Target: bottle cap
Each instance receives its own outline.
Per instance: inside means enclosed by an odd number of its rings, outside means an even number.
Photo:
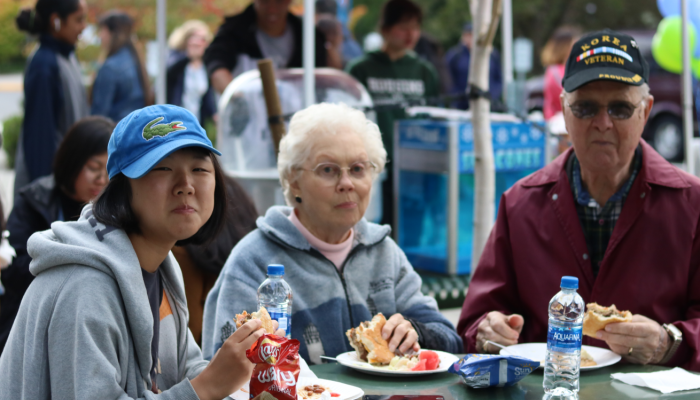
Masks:
[[[270,275],[284,275],[285,273],[285,269],[283,265],[277,264],[269,264],[267,268],[267,274]]]
[[[561,278],[561,283],[560,288],[573,289],[578,289],[578,278],[576,277],[569,276],[565,276]]]

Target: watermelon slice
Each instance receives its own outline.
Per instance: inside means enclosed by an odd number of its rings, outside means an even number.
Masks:
[[[425,371],[426,369],[426,360],[420,360],[417,365],[412,368],[411,371]]]
[[[426,361],[425,366],[425,370],[434,370],[438,368],[440,363],[439,355],[433,351],[427,350],[423,350],[418,357],[422,361]]]

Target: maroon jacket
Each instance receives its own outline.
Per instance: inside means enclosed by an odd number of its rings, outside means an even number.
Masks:
[[[547,310],[549,301],[559,291],[560,277],[567,275],[579,277],[579,293],[585,302],[594,302],[607,306],[614,304],[620,309],[643,315],[660,323],[672,323],[683,332],[683,342],[669,364],[700,372],[700,180],[672,166],[642,140],[643,165],[629,192],[609,243],[597,277],[593,277],[586,243],[564,165],[572,150],[567,151],[541,170],[521,180],[502,196],[496,221],[468,290],[457,329],[468,353],[476,352],[477,326],[489,311],[499,311],[507,315],[513,313],[521,314],[525,321],[519,343],[546,342],[548,318]],[[607,348],[605,342],[585,336],[582,343]]]

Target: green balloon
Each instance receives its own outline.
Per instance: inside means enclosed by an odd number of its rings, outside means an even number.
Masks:
[[[696,79],[700,79],[700,59],[693,57],[691,60],[691,67],[693,74],[694,75]]]
[[[654,36],[652,42],[652,54],[657,63],[663,68],[670,72],[680,74],[683,68],[682,61],[682,21],[680,16],[665,17],[660,23]],[[692,22],[688,21],[689,40],[689,44],[691,51],[695,48],[696,30]]]

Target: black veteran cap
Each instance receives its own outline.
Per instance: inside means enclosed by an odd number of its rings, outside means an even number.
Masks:
[[[562,85],[567,92],[571,92],[590,82],[598,80],[610,80],[625,83],[630,85],[639,86],[648,81],[649,70],[647,62],[643,58],[636,42],[631,36],[607,29],[586,35],[575,43],[568,58]]]

